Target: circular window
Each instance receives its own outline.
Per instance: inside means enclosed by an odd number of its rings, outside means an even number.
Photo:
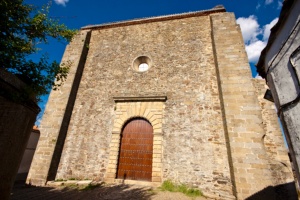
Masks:
[[[139,69],[137,69],[141,72],[147,71],[149,67],[150,66],[146,63],[142,63],[139,65]]]
[[[134,60],[133,65],[133,69],[138,72],[145,72],[149,70],[151,66],[151,59],[149,57],[145,56],[142,56],[138,57]]]

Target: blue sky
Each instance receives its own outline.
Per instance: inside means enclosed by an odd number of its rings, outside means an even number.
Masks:
[[[256,71],[253,66],[256,63],[261,51],[265,46],[269,36],[269,30],[277,21],[282,5],[282,0],[194,0],[145,0],[143,1],[133,0],[53,0],[50,12],[50,17],[58,19],[62,23],[73,29],[79,29],[84,26],[98,24],[127,20],[148,17],[188,12],[212,9],[217,5],[222,5],[226,8],[227,12],[232,12],[236,15],[237,22],[241,27],[247,53],[252,70],[252,76],[256,77]],[[47,53],[50,59],[60,62],[66,45],[67,44],[50,40],[49,45],[42,45],[42,51],[39,53]],[[39,6],[47,4],[50,0],[25,0],[26,3],[33,4]],[[39,124],[47,99],[46,95],[40,104],[42,111],[37,122]]]

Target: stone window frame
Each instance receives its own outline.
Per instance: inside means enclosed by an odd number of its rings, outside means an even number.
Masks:
[[[162,153],[163,149],[162,144],[162,124],[163,114],[165,106],[166,96],[156,96],[154,97],[113,97],[115,104],[115,116],[112,133],[110,145],[109,144],[110,151],[109,160],[105,177],[105,181],[110,183],[118,181],[116,178],[121,135],[122,128],[128,120],[139,117],[143,118],[149,121],[153,127],[153,143],[152,176],[152,180],[149,184],[162,183]],[[134,180],[124,180],[129,183]]]
[[[133,71],[134,69],[136,72],[143,73],[148,71],[152,66],[152,61],[150,57],[146,56],[142,55],[144,56],[139,56],[135,58],[132,64]],[[142,64],[147,64],[148,67],[147,70],[140,70],[140,65]]]

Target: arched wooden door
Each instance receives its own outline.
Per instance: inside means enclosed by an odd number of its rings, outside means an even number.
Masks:
[[[117,174],[117,178],[122,179],[138,180],[151,181],[152,175],[152,165],[153,143],[153,128],[151,124],[147,120],[140,118],[136,118],[131,120],[124,126],[121,137],[121,142],[120,147],[118,167]]]

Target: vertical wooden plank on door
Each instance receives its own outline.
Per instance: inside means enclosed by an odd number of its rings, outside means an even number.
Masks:
[[[123,179],[138,180],[151,181],[152,175],[152,166],[153,144],[153,128],[151,124],[147,120],[140,118],[136,118],[129,121],[123,128],[120,147],[119,158],[117,176],[118,179]]]

